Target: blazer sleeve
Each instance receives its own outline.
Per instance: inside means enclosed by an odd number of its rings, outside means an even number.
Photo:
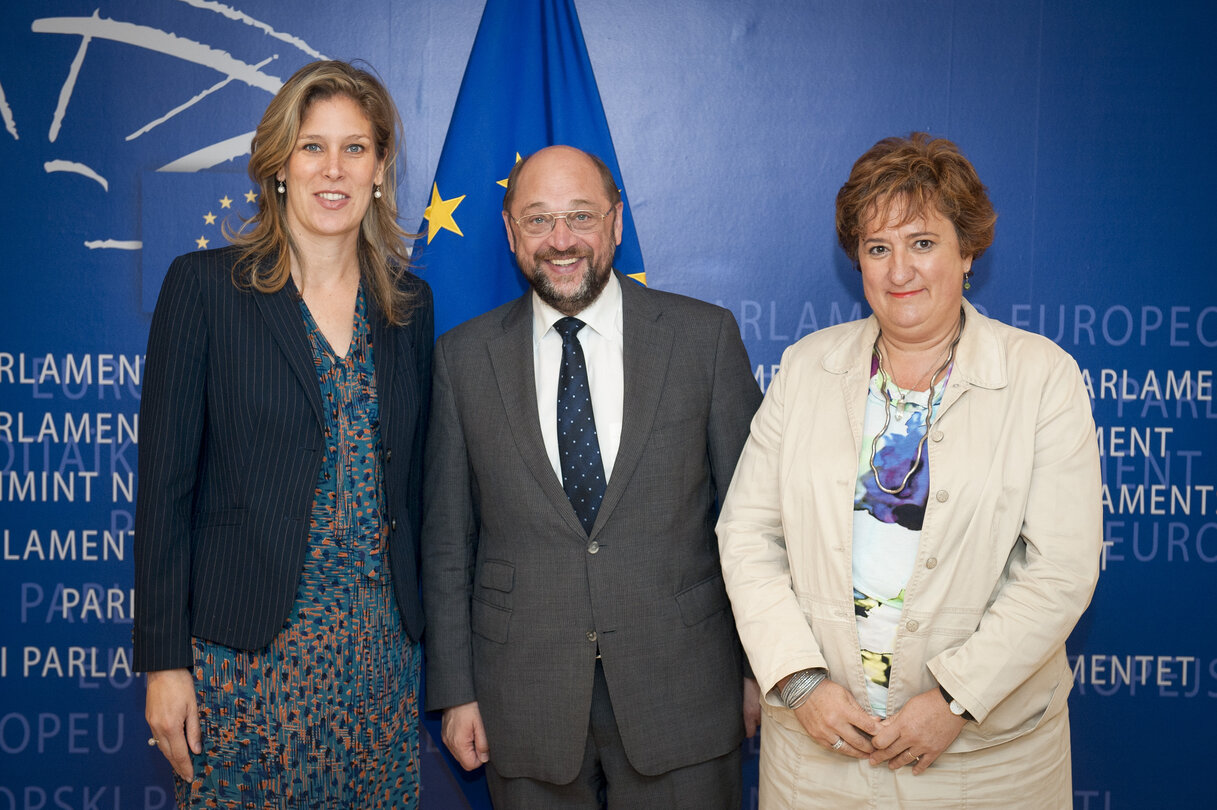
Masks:
[[[798,372],[799,361],[791,358],[791,349],[786,349],[778,371],[754,419],[717,525],[722,569],[740,637],[766,701],[775,706],[782,706],[773,690],[778,680],[801,669],[827,667],[826,660],[793,591],[782,510],[783,484],[779,470],[788,423],[787,387]],[[811,448],[801,448],[802,453],[811,453]]]
[[[208,326],[204,315],[199,278],[189,255],[174,260],[160,291],[150,330],[140,405],[139,481],[136,510],[134,552],[136,593],[133,632],[133,665],[138,672],[192,666],[189,613],[191,513],[205,419]]]
[[[731,313],[724,312],[721,319],[715,357],[715,369],[709,417],[707,442],[711,472],[715,489],[715,508],[720,510],[725,499],[742,450],[749,434],[749,425],[763,397],[752,373],[749,359],[736,321]],[[744,676],[755,678],[750,660],[745,651],[743,658]]]
[[[1103,537],[1100,461],[1089,397],[1075,360],[1059,351],[1041,391],[1034,438],[1034,460],[1023,515],[1019,543],[1008,564],[1006,574],[977,629],[966,642],[931,659],[928,666],[935,679],[980,722],[1009,695],[1057,655],[1091,599],[1098,578]]]
[[[431,406],[432,370],[434,346],[434,307],[431,287],[420,280],[417,302],[412,321],[413,331],[412,340],[419,383],[419,428],[415,432],[411,455],[411,460],[409,509],[412,516],[415,560],[421,560],[421,543],[424,460],[427,428]]]
[[[738,326],[731,313],[723,311],[715,354],[716,363],[708,426],[708,440],[709,458],[719,507],[727,493],[742,449],[749,434],[749,425],[762,399],[758,385],[752,373],[749,359],[741,338]]]
[[[424,610],[428,618],[426,710],[438,710],[475,700],[472,656],[471,601],[478,534],[466,440],[457,407],[445,351],[445,341],[441,338],[435,348],[431,411],[426,448],[422,553]]]

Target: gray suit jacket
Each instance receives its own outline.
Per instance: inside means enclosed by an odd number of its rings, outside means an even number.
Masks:
[[[426,457],[423,542],[424,602],[427,615],[427,707],[435,710],[477,700],[487,732],[491,757],[499,774],[566,783],[579,773],[587,731],[597,648],[627,755],[637,771],[653,775],[726,754],[742,739],[740,650],[721,574],[713,525],[760,398],[734,318],[723,309],[679,295],[652,291],[623,278],[625,416],[618,456],[591,536],[581,526],[546,455],[535,402],[530,293],[451,330],[436,345],[433,402]]]

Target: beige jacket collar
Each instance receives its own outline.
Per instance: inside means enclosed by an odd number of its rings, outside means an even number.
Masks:
[[[957,352],[952,376],[956,381],[988,389],[1000,389],[1008,385],[1007,360],[1004,349],[995,332],[992,322],[977,311],[968,301],[964,299],[965,322],[964,331]],[[860,324],[860,328],[845,333],[840,341],[823,356],[822,365],[825,371],[834,374],[861,374],[863,379],[869,379],[872,348],[879,333],[879,325],[873,314]]]

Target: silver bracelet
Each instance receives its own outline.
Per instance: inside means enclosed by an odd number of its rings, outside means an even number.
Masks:
[[[829,675],[825,668],[803,669],[791,675],[781,692],[782,702],[791,710],[796,709],[804,703],[815,688],[819,686]]]

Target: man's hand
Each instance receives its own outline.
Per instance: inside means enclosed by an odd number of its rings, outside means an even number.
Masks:
[[[967,721],[963,717],[953,715],[937,687],[911,698],[897,713],[880,722],[881,730],[873,736],[874,750],[870,757],[871,765],[878,765],[886,761],[892,771],[911,763],[914,775],[922,774],[956,738]]]
[[[193,769],[189,753],[201,754],[201,734],[193,676],[188,668],[147,672],[146,678],[146,705],[145,716],[159,749],[182,779],[189,781],[193,779]]]
[[[475,701],[444,709],[442,717],[442,739],[447,748],[465,770],[472,771],[489,760],[488,743],[478,705]]]
[[[744,725],[747,738],[753,738],[760,727],[761,719],[760,694],[759,685],[755,679],[746,676],[743,680],[743,694],[742,709]]]
[[[805,702],[795,710],[795,715],[809,736],[827,748],[843,755],[858,759],[866,759],[874,751],[869,738],[881,729],[879,720],[862,709],[849,691],[835,682],[825,679],[811,693]]]

